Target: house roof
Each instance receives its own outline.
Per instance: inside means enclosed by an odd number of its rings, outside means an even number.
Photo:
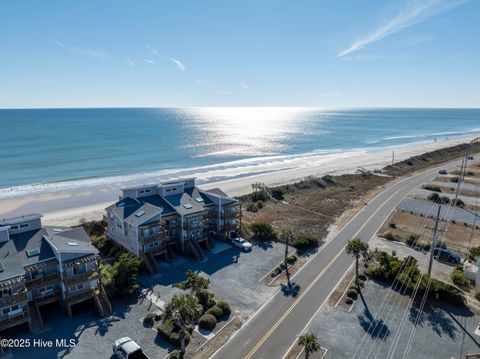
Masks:
[[[55,259],[55,255],[51,247],[44,237],[47,233],[45,229],[39,229],[17,234],[13,234],[10,236],[10,240],[0,243],[0,262],[4,266],[4,271],[0,272],[0,280],[3,280],[14,277],[24,275],[25,273],[24,267],[30,265],[50,259]],[[29,255],[28,252],[32,253],[37,252],[39,253]]]
[[[75,228],[69,228],[64,230],[60,230],[60,228],[55,228],[51,229],[54,233],[48,237],[48,240],[53,247],[60,253],[65,252],[72,252],[89,254],[94,253],[98,253],[98,251],[93,245],[88,235],[82,227],[77,227]]]
[[[223,205],[227,205],[236,203],[238,201],[230,197],[224,192],[221,189],[217,188],[213,188],[211,189],[202,191],[206,196],[211,195],[213,195],[217,197],[220,197],[222,206]],[[217,203],[216,201],[213,202]]]
[[[202,202],[197,201],[188,194],[189,193],[184,192],[184,193],[172,195],[168,196],[166,199],[169,203],[176,211],[179,214],[183,216],[204,211],[205,207]]]
[[[39,218],[43,217],[43,215],[35,213],[31,213],[33,214],[29,214],[21,216],[5,218],[0,218],[0,226],[4,226],[21,222],[25,222],[25,221]]]
[[[162,208],[160,208],[148,203],[144,203],[135,211],[126,218],[125,221],[132,225],[137,226],[142,224],[153,217],[163,212]]]

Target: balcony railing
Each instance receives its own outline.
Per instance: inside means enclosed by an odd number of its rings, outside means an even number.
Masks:
[[[35,288],[44,286],[52,284],[60,281],[60,275],[57,271],[57,273],[53,273],[42,277],[29,280],[26,281],[26,287],[30,290]]]
[[[87,289],[78,293],[67,293],[66,296],[66,300],[71,304],[79,303],[80,302],[93,298],[93,292],[91,289]]]
[[[27,290],[24,290],[24,291],[10,295],[6,294],[0,298],[0,305],[2,306],[14,304],[18,304],[23,302],[27,302],[28,300]]]
[[[153,241],[169,239],[169,231],[165,230],[163,230],[159,232],[149,236],[146,236],[142,233],[140,233],[140,236],[139,236],[143,243],[148,243]]]
[[[35,296],[34,301],[38,303],[39,304],[45,304],[53,302],[59,300],[61,295],[61,289],[57,289],[51,292],[42,294]]]
[[[72,284],[85,281],[98,278],[99,274],[97,270],[95,269],[83,273],[79,273],[69,277],[65,276],[64,275],[63,281],[67,286],[72,285]]]
[[[16,315],[10,316],[0,317],[0,330],[3,330],[26,321],[29,319],[29,314],[26,310]]]

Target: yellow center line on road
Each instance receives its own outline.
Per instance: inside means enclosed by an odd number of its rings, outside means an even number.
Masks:
[[[250,359],[255,353],[259,348],[272,334],[302,299],[320,279],[325,273],[344,251],[346,246],[344,246],[310,284],[302,293],[291,305],[287,310],[282,316],[272,327],[265,335],[245,357],[244,359]],[[365,227],[368,223],[385,205],[392,198],[407,186],[411,186],[411,183],[403,186],[392,194],[392,195],[385,200],[382,205],[378,207],[355,233],[351,238],[355,238]]]

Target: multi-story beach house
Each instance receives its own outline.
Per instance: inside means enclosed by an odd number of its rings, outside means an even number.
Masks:
[[[151,273],[158,272],[155,257],[160,256],[167,260],[173,258],[175,251],[189,254],[198,260],[202,260],[204,256],[203,250],[210,248],[213,244],[213,238],[225,240],[232,232],[237,230],[237,218],[239,202],[229,197],[219,189],[201,190],[195,186],[195,178],[188,178],[164,182],[156,185],[144,186],[122,189],[123,193],[119,201],[107,208],[108,235],[110,239],[124,247],[134,254],[142,258]]]
[[[28,323],[29,330],[34,332],[44,327],[40,309],[44,305],[56,302],[63,307],[71,317],[73,305],[92,299],[102,316],[110,315],[111,311],[110,303],[100,283],[98,267],[98,250],[92,245],[89,237],[83,228],[57,227],[42,226],[40,214],[32,214],[14,218],[0,219],[0,331],[22,324]]]

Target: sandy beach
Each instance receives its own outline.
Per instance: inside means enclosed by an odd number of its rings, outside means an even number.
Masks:
[[[199,186],[205,189],[219,187],[231,196],[241,195],[251,191],[251,184],[255,182],[262,182],[270,186],[285,184],[297,181],[307,176],[320,176],[328,174],[354,173],[359,167],[371,170],[381,168],[392,163],[392,149],[375,151],[357,151],[328,155],[313,155],[283,160],[273,161],[269,164],[238,166],[234,168],[218,168],[197,173],[193,172],[188,174],[198,178]],[[82,218],[87,220],[98,219],[103,216],[105,208],[117,199],[124,187],[141,184],[125,182],[106,185],[36,194],[0,200],[0,218],[25,214],[34,212],[44,214],[44,224],[67,225],[77,225]],[[399,161],[419,154],[437,149],[471,141],[476,136],[470,136],[458,139],[404,146],[395,149],[395,161]],[[150,178],[146,183],[155,182],[166,178]]]

